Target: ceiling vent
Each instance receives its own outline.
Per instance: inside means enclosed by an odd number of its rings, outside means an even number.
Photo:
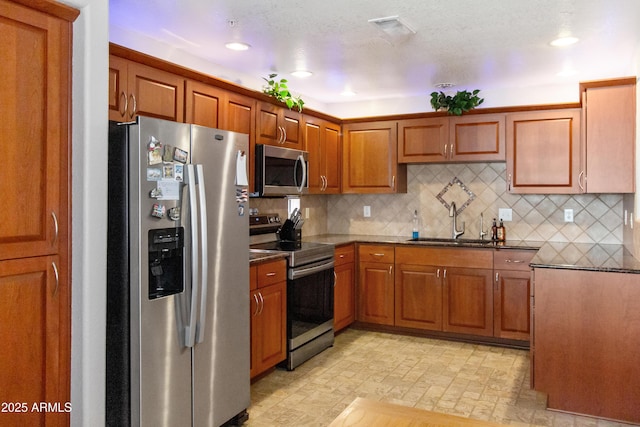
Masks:
[[[381,31],[385,39],[390,42],[401,40],[406,38],[416,33],[416,31],[414,30],[405,23],[397,15],[386,17],[367,20]]]

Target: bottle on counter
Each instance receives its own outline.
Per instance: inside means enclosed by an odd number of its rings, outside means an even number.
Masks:
[[[494,217],[491,229],[491,239],[492,241],[496,241],[497,239],[497,232],[498,228],[497,225],[496,220]]]
[[[503,242],[506,240],[506,230],[504,226],[503,221],[501,218],[500,221],[499,225],[497,229],[497,240]]]
[[[419,220],[417,210],[414,210],[413,223],[412,238],[415,239],[419,238]]]

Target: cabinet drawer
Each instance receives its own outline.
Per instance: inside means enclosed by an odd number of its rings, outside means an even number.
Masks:
[[[502,250],[497,250],[494,255],[494,269],[505,270],[530,271],[529,263],[537,251],[531,250],[513,250],[506,249]]]
[[[257,265],[257,278],[258,288],[283,281],[286,281],[286,260],[282,259],[283,260],[274,261],[261,264]]]
[[[394,247],[389,245],[370,245],[360,245],[358,249],[358,254],[359,262],[369,262],[392,263],[394,262]]]
[[[425,265],[448,267],[459,267],[489,269],[493,268],[493,249],[444,248],[426,247],[398,247],[396,251],[396,264],[402,264]]]
[[[344,265],[344,264],[353,263],[355,259],[355,254],[354,245],[350,244],[348,245],[340,246],[335,248],[335,253],[334,258],[335,266]]]

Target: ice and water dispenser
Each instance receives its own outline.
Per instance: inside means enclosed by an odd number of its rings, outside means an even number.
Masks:
[[[178,293],[183,292],[184,288],[183,260],[184,252],[184,227],[173,228],[153,229],[148,232],[149,251],[148,255],[149,263],[149,299],[154,299],[163,297]]]

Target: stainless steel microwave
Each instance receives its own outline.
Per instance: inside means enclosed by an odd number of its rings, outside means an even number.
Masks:
[[[257,144],[255,152],[256,161],[255,162],[255,190],[258,196],[263,197],[280,196],[304,194],[308,194],[308,152],[304,151],[261,144]]]

